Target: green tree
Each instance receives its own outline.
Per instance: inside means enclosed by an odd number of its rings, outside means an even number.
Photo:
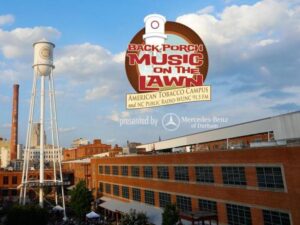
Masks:
[[[179,218],[179,212],[175,204],[169,204],[164,208],[164,212],[162,214],[162,225],[174,225],[178,222]]]
[[[132,208],[129,213],[125,214],[123,214],[120,221],[120,225],[149,225],[150,223],[149,224],[148,218],[146,214],[142,212],[136,212],[136,210],[132,210]]]
[[[71,192],[71,195],[70,206],[74,212],[77,218],[82,219],[84,219],[87,212],[88,213],[91,209],[91,202],[93,201],[93,197],[91,191],[90,192],[86,186],[86,185],[85,181],[82,180],[78,182],[78,183],[75,187]]]
[[[26,225],[47,225],[48,221],[48,211],[38,206],[13,206],[8,212],[5,225],[21,225],[19,224]]]

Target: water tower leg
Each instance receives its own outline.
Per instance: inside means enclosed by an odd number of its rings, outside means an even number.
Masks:
[[[54,108],[53,103],[54,105],[54,91],[52,88],[51,81],[52,77],[50,74],[49,79],[49,91],[50,109],[50,121],[51,131],[52,149],[52,157],[53,167],[53,176],[55,184],[57,182],[56,169],[56,155],[59,154],[58,145],[59,144],[55,142],[54,135],[54,114],[53,112]],[[58,205],[58,199],[57,188],[56,186],[52,189],[54,190],[55,198],[55,204]],[[52,74],[52,71],[51,72]]]
[[[28,177],[29,158],[30,154],[31,142],[30,138],[32,129],[33,119],[34,110],[36,95],[37,75],[38,74],[34,73],[33,83],[31,95],[30,106],[28,124],[27,130],[26,143],[23,155],[23,162],[22,181],[22,187],[21,187],[19,203],[25,205],[26,201],[26,193]]]
[[[51,89],[52,93],[53,113],[53,123],[55,136],[58,152],[58,165],[59,173],[61,184],[62,203],[62,206],[64,210],[64,220],[67,220],[66,210],[65,206],[64,191],[63,182],[62,167],[62,163],[61,165],[62,159],[62,151],[59,144],[58,126],[57,124],[56,105],[55,92],[53,76],[53,72],[51,69],[50,77]]]
[[[40,107],[40,179],[39,198],[39,203],[42,208],[43,206],[43,199],[44,195],[43,191],[44,177],[44,119],[45,111],[44,113],[45,105],[45,76],[41,76],[41,89],[40,100],[41,98]]]

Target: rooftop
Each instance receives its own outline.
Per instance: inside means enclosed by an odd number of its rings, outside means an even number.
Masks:
[[[287,140],[300,138],[300,111],[296,111],[298,112],[294,112],[280,115],[247,122],[211,130],[196,133],[178,137],[156,142],[145,144],[138,146],[138,148],[146,149],[146,151],[161,150],[196,144],[228,139],[233,138],[263,133],[267,133],[272,132],[274,136],[275,141]]]

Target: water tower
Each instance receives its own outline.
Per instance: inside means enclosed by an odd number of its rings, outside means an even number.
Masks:
[[[33,44],[34,52],[34,62],[33,67],[34,73],[30,105],[29,116],[26,140],[26,144],[24,152],[24,158],[20,198],[20,204],[26,204],[26,197],[28,190],[38,190],[39,198],[39,203],[41,207],[44,207],[44,187],[50,187],[55,190],[55,200],[57,206],[58,204],[58,195],[57,190],[61,187],[61,201],[64,212],[64,217],[66,218],[63,183],[62,168],[61,162],[62,152],[59,143],[58,127],[57,123],[56,108],[55,91],[53,77],[53,72],[54,68],[53,61],[53,50],[55,46],[54,44],[44,39]],[[38,122],[40,125],[40,129],[39,146],[35,147],[39,149],[39,178],[29,178],[30,162],[30,154],[33,148],[31,142],[31,138],[34,122]],[[45,178],[45,163],[44,152],[46,148],[51,150],[53,154],[52,155],[53,175],[51,179]],[[46,145],[44,132],[45,128],[45,121],[50,121],[49,128],[50,126],[51,139],[52,143],[50,145]],[[39,121],[34,121],[36,113]],[[36,102],[38,97],[40,101],[38,106]],[[48,88],[45,87],[46,83],[48,84]],[[37,96],[37,91],[41,93]],[[47,114],[50,118],[46,119]],[[40,81],[40,85],[36,84]],[[46,98],[46,93],[49,96]],[[44,111],[47,109],[47,113]]]
[[[143,38],[145,42],[145,44],[152,45],[156,45],[160,46],[165,43],[166,38],[167,40],[167,36],[165,33],[165,27],[166,19],[164,16],[157,14],[150,14],[144,18],[145,28],[145,33],[143,36]]]

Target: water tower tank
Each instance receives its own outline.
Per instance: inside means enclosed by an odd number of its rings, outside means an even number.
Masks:
[[[52,43],[47,41],[48,40],[43,39],[43,40],[37,42],[33,44],[34,50],[34,62],[33,67],[35,72],[42,76],[47,76],[50,74],[51,70],[51,68],[54,68],[53,61],[53,48],[56,46]]]
[[[143,35],[143,39],[144,39],[146,44],[153,45],[159,45],[164,44],[165,40],[167,37],[167,35],[165,33],[165,25],[166,19],[164,16],[157,14],[150,14],[144,18],[145,28],[145,34]]]

